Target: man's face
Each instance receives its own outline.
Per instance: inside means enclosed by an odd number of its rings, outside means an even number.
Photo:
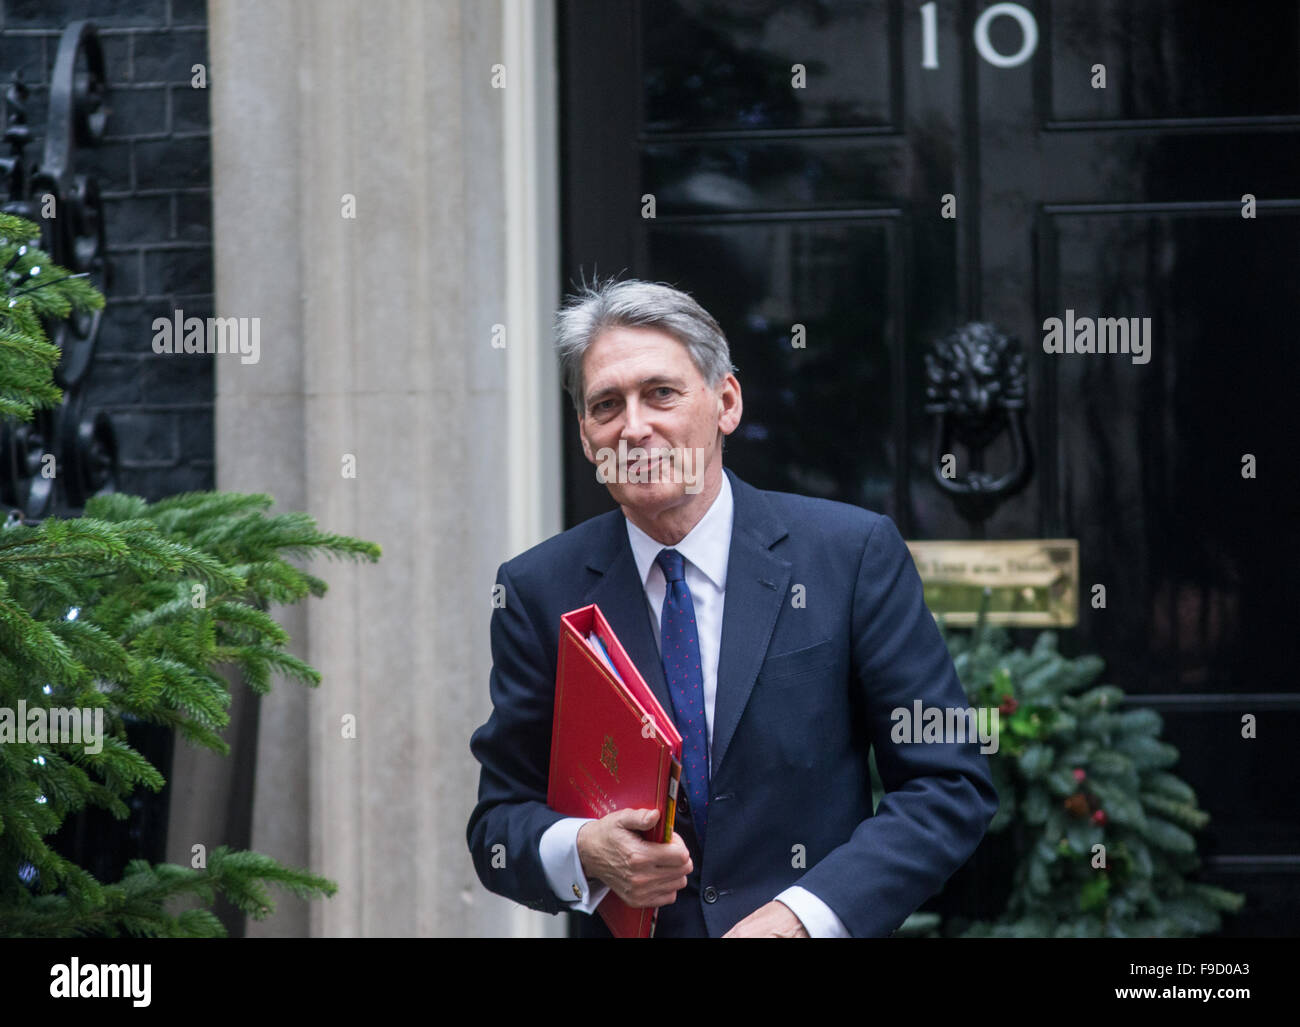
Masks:
[[[585,353],[583,363],[584,412],[579,421],[584,451],[590,461],[606,468],[622,442],[629,458],[617,464],[618,472],[607,484],[615,501],[648,517],[688,503],[721,473],[721,436],[735,431],[741,416],[740,386],[731,373],[712,389],[697,369],[685,346],[672,336],[657,329],[617,327],[604,330]],[[636,448],[648,451],[645,459],[634,459]],[[671,458],[648,452],[655,449],[673,452]]]

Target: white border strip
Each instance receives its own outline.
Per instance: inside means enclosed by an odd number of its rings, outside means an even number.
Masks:
[[[507,468],[509,476],[508,549],[515,554],[558,532],[561,527],[563,473],[559,373],[553,349],[551,324],[559,292],[557,83],[554,0],[505,0],[503,7],[503,51],[507,77],[504,114],[506,229]]]

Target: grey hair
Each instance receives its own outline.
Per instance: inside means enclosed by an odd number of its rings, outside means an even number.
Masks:
[[[665,284],[632,279],[619,281],[612,278],[602,283],[595,280],[567,298],[555,321],[556,347],[561,364],[562,381],[580,417],[584,415],[582,369],[585,352],[603,331],[612,327],[651,327],[666,332],[685,346],[696,368],[711,387],[718,385],[726,375],[736,370],[731,363],[727,339],[717,321],[691,295]]]

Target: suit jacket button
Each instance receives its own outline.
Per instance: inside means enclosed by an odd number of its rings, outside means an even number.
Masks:
[[[713,886],[707,886],[703,891],[703,898],[705,902],[711,904],[716,902],[718,898],[718,892]]]
[[[689,803],[683,788],[679,794],[678,807],[681,813],[685,814],[689,814],[690,810]]]

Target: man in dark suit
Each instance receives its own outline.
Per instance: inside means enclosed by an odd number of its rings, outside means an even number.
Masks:
[[[891,519],[847,504],[752,488],[722,466],[722,442],[741,422],[741,392],[720,326],[690,296],[666,286],[632,280],[589,287],[560,311],[558,349],[586,452],[621,507],[555,536],[500,566],[492,622],[491,717],[471,738],[471,750],[482,765],[478,800],[466,830],[473,863],[485,887],[538,910],[591,912],[611,888],[632,905],[660,907],[656,936],[885,936],[892,931],[970,857],[998,806],[988,767],[975,738],[894,741],[900,710],[969,711],[966,697],[922,594],[921,581]],[[545,806],[560,615],[593,602],[598,606],[684,738],[683,801],[671,843],[647,842],[639,835],[657,819],[653,811],[622,810],[592,821],[565,817]],[[868,757],[872,747],[886,793],[873,815]],[[608,935],[598,917],[590,917],[587,933]]]

